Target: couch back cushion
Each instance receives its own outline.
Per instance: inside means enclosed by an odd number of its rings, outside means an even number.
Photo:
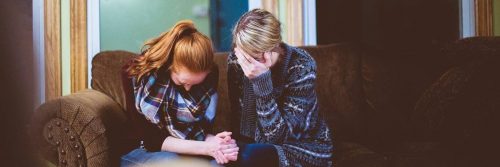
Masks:
[[[389,51],[363,50],[367,54],[362,57],[362,71],[364,92],[369,109],[367,111],[369,119],[365,121],[370,129],[366,134],[372,142],[385,142],[389,143],[393,142],[413,140],[416,134],[412,129],[409,119],[411,114],[414,109],[415,103],[419,98],[424,90],[428,87],[444,72],[450,67],[450,63],[441,55],[437,49],[422,49],[421,51],[401,52],[396,49]]]
[[[358,48],[348,44],[333,44],[325,46],[312,46],[300,47],[312,55],[316,61],[317,65],[317,83],[316,88],[320,109],[321,116],[323,116],[334,130],[336,140],[349,140],[356,138],[362,128],[362,117],[361,113],[363,104],[362,95],[360,65],[360,52]],[[215,61],[219,68],[219,100],[215,127],[216,131],[225,130],[229,130],[230,122],[229,116],[230,110],[227,86],[227,57],[228,53],[220,53],[216,55]]]
[[[214,130],[215,132],[224,131],[224,130],[228,131],[231,129],[230,126],[231,120],[229,119],[230,111],[230,107],[228,94],[227,81],[227,58],[229,53],[225,52],[223,53],[216,53],[215,56],[215,62],[218,67],[219,71],[219,79],[218,86],[217,90],[218,94],[217,114],[215,119]]]
[[[93,58],[92,62],[92,66],[91,73],[92,71],[91,88],[102,92],[110,97],[120,105],[124,110],[126,107],[125,93],[122,84],[122,67],[133,57],[138,55],[132,52],[122,51],[104,51],[99,53]]]
[[[325,46],[313,46],[301,47],[312,55],[316,61],[317,65],[317,82],[316,89],[318,96],[321,116],[325,118],[334,131],[336,140],[350,140],[357,137],[361,134],[363,118],[361,114],[363,105],[362,95],[360,66],[361,60],[360,50],[352,45],[346,44],[333,44]],[[124,93],[121,80],[121,74],[122,66],[137,54],[124,51],[105,51],[96,55],[93,60],[92,75],[92,88],[102,92],[106,94],[112,98],[124,108],[126,106]],[[230,130],[230,108],[227,85],[227,59],[228,53],[216,53],[215,58],[215,62],[219,69],[219,79],[218,90],[219,98],[215,123],[215,131]]]
[[[334,136],[336,140],[356,140],[361,137],[363,126],[363,107],[364,105],[361,78],[361,50],[357,47],[353,45],[345,43],[333,44],[323,46],[310,46],[302,48],[312,55],[316,62],[317,66],[317,73],[316,90],[318,97],[320,114],[323,115],[334,132]]]
[[[415,105],[415,110],[411,118],[412,123],[416,126],[416,130],[425,139],[448,141],[473,141],[477,142],[471,147],[478,147],[477,144],[488,143],[486,140],[493,141],[498,141],[499,135],[493,135],[498,139],[492,140],[491,133],[495,128],[500,126],[499,116],[498,112],[500,108],[500,77],[497,75],[500,70],[500,37],[474,37],[460,40],[450,44],[444,49],[445,55],[451,59],[456,65],[445,72],[425,91]]]
[[[122,84],[122,67],[138,54],[125,51],[104,51],[97,54],[92,61],[92,71],[91,88],[104,93],[109,96],[120,105],[124,110],[126,107],[125,95]],[[227,63],[226,61],[228,53],[215,53],[215,62],[219,69],[219,79],[218,90],[219,98],[218,109],[215,126],[216,130],[224,130],[228,127],[230,122],[224,116],[229,114],[229,101],[227,89]]]

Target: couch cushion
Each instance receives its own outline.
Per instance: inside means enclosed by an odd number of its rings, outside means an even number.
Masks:
[[[313,46],[301,47],[311,54],[316,61],[318,67],[317,72],[318,77],[316,88],[320,105],[320,112],[326,119],[334,131],[336,140],[350,140],[360,133],[362,126],[362,121],[361,108],[363,105],[361,87],[360,62],[360,53],[358,48],[348,44],[333,44],[325,46]],[[215,61],[219,68],[219,100],[216,121],[215,125],[216,131],[225,130],[230,130],[228,116],[230,112],[227,85],[227,53],[218,53],[215,57]]]
[[[352,167],[385,167],[389,166],[389,161],[388,157],[381,154],[377,153],[370,149],[358,143],[348,142],[340,142],[336,145],[336,149],[334,153],[334,160],[335,166]]]
[[[358,48],[348,44],[332,44],[332,45],[313,47],[301,47],[312,55],[316,61],[318,68],[318,76],[316,89],[320,105],[320,112],[325,118],[334,131],[336,140],[351,140],[361,133],[362,127],[362,114],[361,114],[363,103],[362,99],[360,67],[360,53]],[[130,60],[136,54],[124,51],[105,51],[96,55],[93,60],[92,75],[92,88],[102,92],[111,97],[123,107],[125,106],[125,97],[121,82],[121,74],[122,66]],[[227,57],[228,53],[216,53],[214,60],[219,69],[219,82],[218,86],[219,100],[217,110],[217,116],[215,122],[215,131],[230,130],[230,121],[228,116],[230,112],[227,84]]]
[[[500,98],[500,77],[498,77],[498,71],[500,71],[500,37],[496,38],[482,38],[471,38],[458,41],[447,47],[447,56],[456,58],[456,66],[450,69],[434,82],[423,94],[416,104],[414,113],[412,116],[412,122],[417,127],[416,129],[426,134],[425,136],[435,139],[440,138],[445,141],[452,140],[464,140],[464,137],[470,136],[474,131],[478,131],[483,128],[488,128],[485,124],[490,124],[499,116],[495,110],[500,104],[497,100]]]
[[[452,166],[456,166],[459,164],[456,160],[453,153],[445,146],[443,144],[435,142],[405,142],[401,143],[391,143],[388,145],[378,145],[379,148],[384,147],[381,149],[377,149],[378,153],[385,155],[389,161],[392,166],[417,167],[435,167]]]
[[[392,141],[399,142],[412,139],[413,133],[410,129],[408,122],[411,114],[414,108],[415,103],[421,95],[424,90],[437,78],[450,67],[450,63],[441,55],[435,50],[421,51],[418,53],[399,53],[395,51],[387,51],[365,50],[365,54],[362,59],[362,65],[363,87],[368,107],[368,118],[367,122],[369,129],[366,134],[370,140],[380,142],[387,142]]]
[[[104,51],[99,53],[93,58],[92,63],[92,70],[91,88],[102,92],[110,97],[119,104],[124,109],[126,108],[125,93],[123,89],[122,83],[122,79],[121,74],[123,65],[128,62],[132,57],[138,55],[132,52],[122,51]]]
[[[123,65],[129,62],[132,57],[137,56],[135,53],[124,51],[104,51],[99,53],[93,58],[92,65],[92,77],[91,84],[92,88],[104,93],[109,96],[118,103],[125,109],[126,104],[124,90],[123,90],[121,74]],[[215,53],[215,62],[219,69],[219,79],[218,90],[219,98],[216,121],[214,126],[216,131],[229,130],[229,120],[225,116],[229,114],[229,104],[227,88],[227,62],[226,62],[228,53]]]
[[[334,44],[323,46],[317,46],[301,47],[314,57],[317,65],[317,81],[316,89],[318,96],[320,113],[324,115],[327,121],[334,132],[334,136],[336,140],[356,140],[362,132],[363,128],[363,119],[362,109],[364,105],[361,83],[361,71],[360,73],[361,54],[360,49],[350,44],[340,43],[342,44]]]
[[[216,53],[214,57],[216,65],[218,66],[219,72],[219,79],[217,91],[218,91],[218,95],[217,114],[214,126],[214,132],[219,132],[224,130],[228,131],[231,129],[230,126],[229,113],[230,115],[230,107],[228,94],[227,81],[227,57],[229,53],[225,52],[227,53]]]

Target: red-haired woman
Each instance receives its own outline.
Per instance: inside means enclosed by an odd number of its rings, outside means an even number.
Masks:
[[[144,147],[133,150],[121,158],[121,166],[141,166],[166,161],[175,160],[180,154],[213,157],[218,164],[222,164],[237,160],[238,149],[229,132],[222,132],[213,136],[211,130],[216,111],[217,95],[216,90],[218,79],[218,70],[214,64],[214,58],[212,44],[208,37],[199,32],[190,21],[180,21],[172,29],[149,41],[144,45],[142,54],[134,59],[124,67],[123,76],[123,82],[127,99],[127,111],[135,129],[137,141],[143,141]]]

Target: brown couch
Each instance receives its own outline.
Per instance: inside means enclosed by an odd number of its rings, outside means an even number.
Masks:
[[[322,46],[302,47],[314,57],[318,66],[317,90],[319,98],[321,116],[325,117],[334,132],[335,143],[334,162],[339,166],[450,166],[480,164],[489,156],[474,156],[478,151],[482,155],[496,150],[463,146],[463,144],[487,145],[480,143],[481,139],[487,138],[486,142],[490,142],[497,138],[489,133],[495,130],[489,125],[497,125],[499,112],[491,112],[500,110],[498,80],[494,75],[498,68],[499,38],[473,38],[456,42],[432,54],[432,59],[416,56],[397,57],[363,51],[359,46],[345,43]],[[61,166],[118,166],[119,156],[131,148],[131,144],[127,139],[128,124],[124,113],[125,101],[121,83],[120,67],[135,54],[123,51],[105,51],[96,55],[92,62],[92,89],[86,90],[46,102],[38,108],[33,119],[33,135],[42,153],[46,159]],[[226,62],[227,53],[217,53],[216,62],[221,72],[218,91],[220,95],[215,126],[215,131],[229,130],[230,121],[227,117],[229,110],[226,82],[227,67]],[[468,119],[472,110],[478,114],[466,124],[461,122]]]

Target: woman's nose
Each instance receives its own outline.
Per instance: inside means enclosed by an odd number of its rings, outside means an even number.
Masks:
[[[190,85],[184,85],[185,90],[188,91],[190,90],[192,86]]]

